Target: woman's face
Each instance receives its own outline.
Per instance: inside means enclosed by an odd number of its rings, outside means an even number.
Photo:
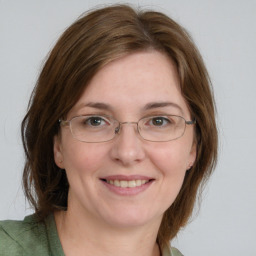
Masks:
[[[69,183],[68,210],[102,224],[108,224],[112,226],[124,227],[160,223],[164,212],[168,209],[175,199],[182,185],[185,173],[194,162],[196,155],[196,147],[193,142],[193,126],[187,126],[184,135],[178,139],[166,142],[152,142],[144,140],[140,137],[134,124],[124,125],[118,135],[111,141],[99,143],[85,143],[74,139],[68,127],[62,127],[60,136],[56,137],[54,143],[54,149],[55,161],[58,166],[66,170]],[[187,120],[192,119],[184,99],[181,94],[176,68],[166,56],[156,51],[150,51],[131,54],[109,63],[97,73],[86,88],[81,97],[68,114],[67,120],[79,115],[95,114],[111,116],[121,122],[136,122],[143,117],[150,115],[161,115],[172,114],[182,116]],[[128,188],[119,187],[120,183],[126,186],[128,180],[137,187]],[[115,184],[108,184],[106,180],[116,180]],[[148,183],[140,185],[145,179]]]

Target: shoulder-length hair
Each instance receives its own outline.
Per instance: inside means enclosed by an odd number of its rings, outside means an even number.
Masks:
[[[26,159],[23,176],[23,185],[26,196],[35,209],[38,216],[41,220],[55,209],[67,209],[67,197],[69,187],[65,171],[59,169],[54,161],[53,148],[53,138],[59,131],[59,118],[64,117],[75,104],[94,75],[106,64],[125,55],[140,51],[151,49],[162,52],[174,62],[177,68],[180,81],[181,92],[190,110],[191,114],[196,120],[195,134],[197,146],[197,158],[192,168],[187,172],[181,189],[175,201],[165,213],[158,234],[158,243],[163,244],[175,237],[180,228],[186,224],[192,213],[200,185],[204,184],[214,168],[217,157],[217,132],[215,120],[215,105],[209,77],[201,56],[189,35],[180,25],[162,13],[151,11],[137,11],[126,5],[114,5],[89,12],[81,17],[65,31],[49,54],[30,99],[28,111],[22,122],[22,136]]]

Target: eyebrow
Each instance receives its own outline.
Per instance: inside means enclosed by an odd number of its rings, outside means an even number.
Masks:
[[[165,107],[173,107],[177,109],[183,114],[184,112],[182,108],[177,104],[172,102],[150,102],[152,103],[147,103],[143,108],[144,111],[148,110]],[[99,109],[108,110],[112,110],[112,107],[108,104],[100,102],[90,102],[82,106],[85,107],[89,107]]]
[[[167,107],[171,106],[172,107],[176,108],[183,114],[184,112],[182,108],[177,104],[172,102],[151,102],[153,103],[149,103],[145,105],[144,109],[147,110],[158,108]]]
[[[112,108],[109,104],[98,102],[90,102],[82,106],[85,107],[89,107],[94,108],[107,110],[111,110]]]

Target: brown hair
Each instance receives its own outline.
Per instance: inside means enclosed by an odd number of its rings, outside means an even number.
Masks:
[[[30,100],[28,111],[22,123],[22,135],[26,158],[23,176],[23,183],[26,196],[41,219],[56,209],[66,209],[67,205],[68,183],[65,171],[59,169],[54,162],[53,147],[53,138],[59,131],[59,118],[65,116],[77,101],[86,86],[99,69],[111,61],[125,55],[138,51],[143,51],[149,49],[160,51],[170,57],[176,64],[180,80],[182,93],[190,109],[192,115],[196,120],[197,159],[193,166],[186,174],[183,185],[175,201],[165,213],[158,234],[158,242],[162,244],[167,242],[175,236],[181,227],[186,224],[192,212],[197,196],[198,189],[207,179],[213,170],[217,157],[217,132],[215,120],[215,106],[210,82],[206,68],[199,53],[187,32],[174,21],[162,13],[151,11],[137,11],[126,5],[115,5],[89,12],[85,14],[66,30],[51,51],[39,77]]]

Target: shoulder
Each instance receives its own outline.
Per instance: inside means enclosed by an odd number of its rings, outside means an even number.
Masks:
[[[170,248],[169,245],[165,245],[167,246],[164,246],[162,252],[162,256],[183,256],[183,254],[177,249],[173,247]]]
[[[44,223],[40,223],[36,221],[36,217],[33,215],[27,217],[22,221],[16,221],[10,220],[4,221],[0,221],[0,255],[2,256],[13,255],[11,256],[22,255],[30,255],[29,252],[33,251],[34,253],[39,252],[37,255],[44,255],[40,253],[43,252],[47,255],[47,251],[44,250],[44,244],[48,241],[45,241],[46,237],[45,232],[46,234],[46,228]]]
[[[183,254],[181,254],[181,252],[177,249],[173,247],[171,249],[171,256],[183,256]]]

